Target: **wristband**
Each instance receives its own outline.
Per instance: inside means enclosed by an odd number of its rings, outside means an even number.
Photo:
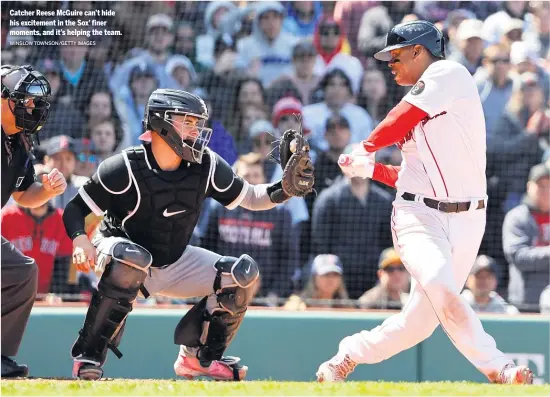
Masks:
[[[86,235],[86,232],[84,230],[81,230],[77,231],[71,235],[71,240],[73,240],[77,237],[81,235]]]

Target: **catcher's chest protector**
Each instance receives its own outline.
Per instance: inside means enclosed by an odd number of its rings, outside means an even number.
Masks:
[[[130,207],[132,212],[136,206],[136,200],[140,200],[136,212],[125,222],[125,229],[132,241],[145,247],[153,255],[153,266],[161,266],[174,263],[182,254],[191,237],[199,216],[202,203],[207,196],[206,192],[210,166],[209,156],[205,156],[205,161],[201,164],[191,163],[189,167],[182,165],[178,170],[167,172],[150,169],[151,159],[147,158],[147,152],[142,148],[133,148],[126,151],[133,176],[135,180],[133,192],[136,192],[135,183],[137,183],[137,188],[136,198]]]

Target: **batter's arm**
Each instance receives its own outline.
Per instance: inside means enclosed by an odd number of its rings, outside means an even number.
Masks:
[[[401,101],[397,106],[393,108],[374,130],[368,138],[362,142],[364,147],[367,152],[373,152],[397,143],[404,139],[409,132],[428,115],[425,111],[405,101]]]

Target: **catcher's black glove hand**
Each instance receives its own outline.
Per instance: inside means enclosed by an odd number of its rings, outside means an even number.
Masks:
[[[312,192],[314,183],[314,167],[310,157],[310,148],[308,143],[301,132],[294,130],[286,130],[279,142],[279,161],[283,170],[283,175],[282,180],[274,185],[270,192],[270,197],[273,202],[280,203],[291,197],[303,197]]]

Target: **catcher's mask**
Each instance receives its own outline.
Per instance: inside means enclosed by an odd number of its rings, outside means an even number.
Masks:
[[[212,129],[205,127],[208,120],[208,111],[203,100],[198,96],[184,91],[163,89],[158,89],[151,95],[145,112],[144,127],[155,132],[184,160],[201,164],[204,152],[212,136]]]
[[[37,134],[44,124],[49,114],[50,104],[47,99],[51,94],[51,90],[49,82],[40,72],[36,71],[29,65],[20,66],[6,65],[1,67],[2,99],[8,99],[8,105],[10,110],[15,117],[15,124],[17,128],[21,130],[21,136],[25,144],[27,151],[31,154],[35,144],[39,144],[38,136]]]

